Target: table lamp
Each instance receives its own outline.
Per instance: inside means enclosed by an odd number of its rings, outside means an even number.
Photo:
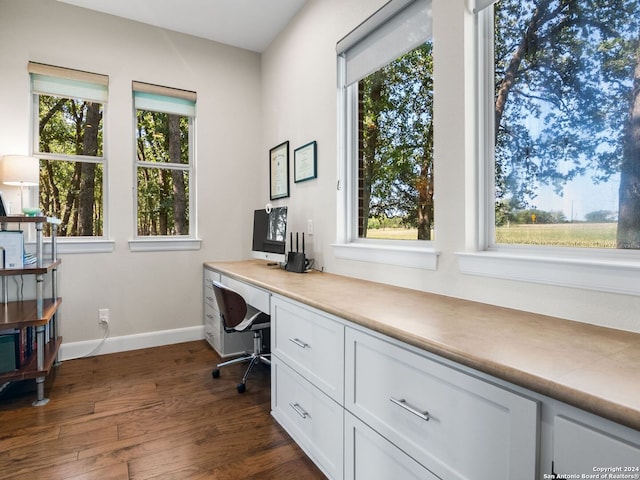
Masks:
[[[39,186],[39,159],[34,157],[19,155],[5,155],[2,159],[2,180],[4,184],[14,186],[20,186],[20,211],[24,213],[24,208],[23,191],[24,187],[35,186]]]

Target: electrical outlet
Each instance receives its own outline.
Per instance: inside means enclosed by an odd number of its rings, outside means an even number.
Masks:
[[[99,309],[99,314],[98,323],[101,324],[108,324],[109,322],[109,309],[105,308],[103,309]]]
[[[314,231],[313,225],[313,221],[310,219],[308,219],[307,222],[307,234],[309,235],[313,235]]]

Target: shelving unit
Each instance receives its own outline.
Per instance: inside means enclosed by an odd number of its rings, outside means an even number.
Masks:
[[[57,355],[62,339],[58,334],[57,312],[62,300],[57,296],[57,269],[61,262],[57,257],[57,227],[60,223],[59,219],[50,217],[0,216],[0,230],[7,230],[8,224],[34,224],[36,233],[36,263],[16,269],[0,268],[1,287],[0,322],[0,330],[22,329],[34,326],[36,334],[36,348],[17,371],[0,373],[0,385],[10,382],[35,378],[37,387],[37,398],[33,403],[34,407],[44,405],[50,400],[44,396],[44,383],[46,377],[57,360]],[[9,301],[8,288],[8,277],[34,275],[36,281],[35,290],[35,299],[26,300],[20,299]],[[45,258],[43,243],[43,228],[45,224],[51,225],[51,255]],[[44,283],[45,275],[51,275],[51,293],[45,297]]]

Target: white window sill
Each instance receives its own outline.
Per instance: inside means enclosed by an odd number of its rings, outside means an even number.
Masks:
[[[199,250],[201,247],[202,239],[172,237],[168,238],[164,237],[152,238],[141,238],[129,240],[129,248],[131,252],[158,251],[174,251]]]
[[[624,257],[617,252],[606,253],[588,252],[589,258],[585,257],[585,253],[569,255],[527,253],[520,251],[486,251],[482,252],[456,252],[461,273],[543,284],[594,290],[631,295],[640,295],[640,258],[634,252]]]
[[[113,252],[115,242],[112,240],[83,237],[79,238],[63,237],[57,237],[57,246],[58,254],[96,253],[108,253]],[[50,255],[51,250],[51,238],[46,238],[43,243],[44,255]],[[35,242],[29,242],[24,245],[30,253],[35,253],[36,247]]]
[[[436,270],[439,252],[432,248],[403,246],[397,244],[389,245],[384,245],[369,243],[354,243],[344,244],[332,244],[334,255],[338,258],[408,267],[431,270]]]

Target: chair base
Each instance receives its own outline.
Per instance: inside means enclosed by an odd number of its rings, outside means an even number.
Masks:
[[[242,378],[241,383],[238,383],[236,387],[239,393],[243,393],[246,389],[246,382],[252,370],[257,363],[263,363],[267,365],[271,365],[270,354],[253,353],[249,353],[240,357],[217,364],[217,368],[211,372],[214,379],[220,377],[220,368],[230,365],[246,362],[250,362]]]

